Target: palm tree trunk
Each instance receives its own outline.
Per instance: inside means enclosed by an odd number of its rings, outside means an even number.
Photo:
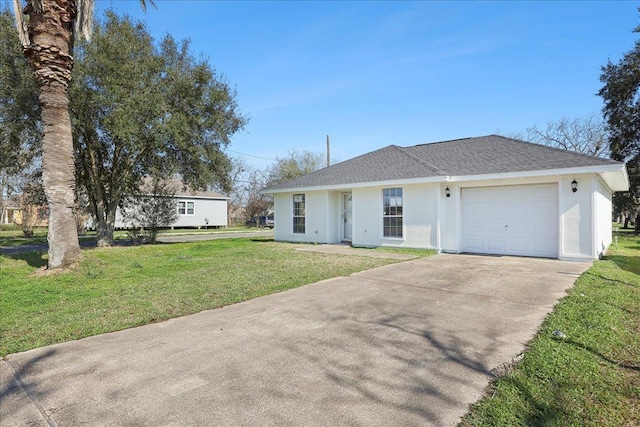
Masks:
[[[48,85],[40,88],[40,103],[44,128],[42,161],[43,175],[43,183],[49,207],[48,243],[49,247],[48,268],[64,268],[76,263],[81,257],[75,218],[73,213],[75,197],[75,173],[73,144],[68,106],[67,90],[59,85]]]
[[[73,24],[76,14],[76,4],[74,0],[44,0],[35,8],[33,2],[29,2],[23,13],[29,15],[28,31],[30,44],[24,48],[24,53],[35,75],[40,91],[39,97],[44,128],[42,161],[43,173],[43,182],[49,208],[49,229],[48,233],[49,251],[48,267],[51,269],[68,267],[78,262],[81,256],[75,220],[73,213],[75,194],[75,173],[73,143],[68,105],[68,90],[73,64],[72,50],[73,44]]]

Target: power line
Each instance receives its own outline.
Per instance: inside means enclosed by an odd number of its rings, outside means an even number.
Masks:
[[[278,160],[259,156],[257,156],[253,155],[236,151],[232,150],[228,150],[226,151],[242,155],[256,158],[266,160],[272,161],[276,161]]]

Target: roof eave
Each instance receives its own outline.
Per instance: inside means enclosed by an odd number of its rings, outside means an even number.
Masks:
[[[227,196],[201,196],[197,195],[181,194],[177,194],[173,196],[175,197],[173,198],[185,198],[198,199],[219,200],[228,200],[231,198]]]
[[[594,173],[600,175],[603,180],[613,192],[620,191],[627,191],[629,188],[629,180],[625,165],[621,163],[619,164],[608,164],[604,165],[557,169],[526,171],[490,174],[457,176],[448,177],[450,182],[467,182],[488,180],[509,179],[536,177],[546,177],[564,175],[573,175]]]
[[[412,178],[407,178],[395,180],[371,181],[356,183],[351,183],[315,186],[310,186],[292,187],[276,189],[265,189],[260,192],[262,194],[272,194],[298,192],[319,191],[346,190],[356,188],[362,188],[384,186],[392,186],[416,184],[446,182],[448,177],[444,176],[433,176],[435,177]]]
[[[594,173],[600,175],[603,180],[612,191],[627,191],[629,187],[629,180],[625,165],[621,163],[594,166],[514,172],[457,176],[439,176],[419,178],[410,178],[395,180],[372,181],[357,183],[349,183],[329,185],[292,187],[262,190],[260,194],[272,194],[298,192],[344,190],[358,188],[433,183],[452,182],[456,183],[480,181],[552,176]]]

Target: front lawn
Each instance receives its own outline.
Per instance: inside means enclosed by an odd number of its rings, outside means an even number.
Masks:
[[[605,259],[598,261],[580,277],[567,296],[561,300],[546,320],[535,338],[529,343],[522,359],[511,371],[493,381],[489,387],[484,398],[474,405],[460,425],[465,427],[476,426],[640,426],[640,237],[620,234]]]
[[[50,276],[33,274],[46,264],[46,252],[30,252],[0,257],[0,305],[2,312],[0,327],[0,356],[46,345],[160,321],[238,302],[326,279],[393,263],[398,260],[357,256],[344,256],[297,251],[295,245],[274,242],[266,239],[237,238],[189,243],[167,244],[83,250],[84,259],[80,267],[71,272]],[[426,255],[433,252],[423,251],[413,255]]]
[[[45,227],[38,227],[34,228],[34,236],[29,238],[25,237],[20,227],[11,225],[5,225],[0,230],[0,246],[11,247],[35,244],[47,244],[47,233],[48,229]],[[214,228],[181,228],[172,230],[170,229],[162,230],[158,235],[160,239],[164,235],[182,235],[205,234],[236,233],[245,233],[253,231],[243,226],[242,227],[236,226],[237,227]],[[127,230],[116,230],[114,233],[114,240],[126,240],[131,239]],[[96,240],[96,231],[88,231],[84,234],[78,237],[82,240]],[[262,231],[262,229],[254,229],[253,232]]]

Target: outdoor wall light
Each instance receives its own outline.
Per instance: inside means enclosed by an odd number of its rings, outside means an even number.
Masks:
[[[572,192],[577,192],[577,190],[578,182],[574,179],[571,183]]]
[[[451,196],[451,193],[449,187],[446,187],[445,190],[445,194],[447,198]]]

